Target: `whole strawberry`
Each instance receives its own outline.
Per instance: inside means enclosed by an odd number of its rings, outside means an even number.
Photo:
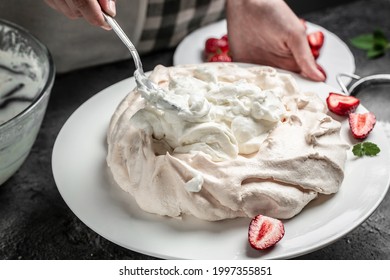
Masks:
[[[251,220],[248,231],[248,240],[252,248],[259,250],[263,250],[273,246],[283,238],[285,231],[283,223],[280,220],[262,215],[257,215]]]

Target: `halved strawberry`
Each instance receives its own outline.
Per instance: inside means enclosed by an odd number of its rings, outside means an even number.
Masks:
[[[318,30],[319,31],[312,32],[308,34],[307,35],[307,39],[309,44],[312,49],[316,49],[318,50],[323,46],[325,37],[323,32]]]
[[[224,35],[223,35],[220,39],[224,40],[228,42],[228,35],[226,34]]]
[[[232,58],[230,57],[228,53],[224,52],[222,53],[215,53],[215,54],[208,57],[207,61],[210,62],[232,62]]]
[[[268,248],[273,246],[283,238],[285,231],[283,223],[280,220],[262,215],[256,215],[251,221],[249,226],[248,235],[248,240],[250,244],[254,249],[261,250]]]
[[[349,114],[349,124],[354,138],[359,139],[365,139],[372,130],[374,127],[376,122],[376,118],[374,114],[370,112],[368,112],[363,114],[353,113]]]
[[[206,55],[210,54],[215,53],[218,51],[223,52],[227,52],[229,49],[228,41],[224,39],[220,39],[212,37],[213,38],[208,38],[205,43],[205,53]]]
[[[349,96],[338,93],[332,92],[330,92],[329,95],[326,100],[329,110],[336,114],[343,116],[345,116],[355,111],[359,104],[360,104],[360,100],[353,96]]]
[[[318,58],[320,54],[320,50],[319,49],[311,48],[310,47],[311,51],[312,55],[313,55],[314,59],[318,59]]]

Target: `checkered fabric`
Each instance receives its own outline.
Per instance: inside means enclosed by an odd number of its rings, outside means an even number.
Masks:
[[[142,52],[147,52],[153,50],[160,50],[175,47],[186,35],[202,26],[212,23],[225,17],[225,0],[148,0],[147,13],[143,30],[138,48]]]

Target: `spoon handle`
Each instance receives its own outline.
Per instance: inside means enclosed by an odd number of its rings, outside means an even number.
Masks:
[[[129,50],[133,58],[136,68],[140,73],[142,75],[144,74],[143,69],[142,63],[138,53],[134,45],[127,36],[115,19],[103,12],[103,15],[106,21],[121,40],[126,46]]]

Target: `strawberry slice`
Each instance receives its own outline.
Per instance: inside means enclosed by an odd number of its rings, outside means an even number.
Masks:
[[[374,127],[376,122],[376,118],[374,114],[372,112],[368,112],[363,114],[353,113],[349,114],[349,124],[354,138],[359,139],[365,139],[372,130]]]
[[[311,51],[312,55],[313,55],[314,59],[318,59],[318,58],[320,55],[320,50],[319,49],[311,48],[310,47]]]
[[[358,106],[360,104],[360,100],[353,96],[349,96],[338,93],[332,92],[330,92],[329,95],[326,100],[329,110],[336,114],[343,116],[345,116],[355,111],[355,110]]]
[[[309,44],[311,48],[311,49],[315,49],[319,50],[323,45],[324,43],[324,39],[325,37],[323,32],[321,31],[316,31],[311,33],[310,32],[307,36],[307,39]]]
[[[232,58],[230,57],[228,53],[224,52],[225,53],[217,53],[213,55],[212,55],[206,60],[209,62],[232,62]]]
[[[220,52],[227,52],[229,49],[228,41],[226,39],[222,39],[211,37],[213,38],[208,38],[205,43],[205,53],[206,55],[215,53],[219,51]]]
[[[285,231],[283,223],[280,220],[269,217],[262,215],[256,215],[251,221],[249,226],[248,235],[248,240],[250,244],[254,249],[261,250],[268,248],[273,246],[283,238]]]

